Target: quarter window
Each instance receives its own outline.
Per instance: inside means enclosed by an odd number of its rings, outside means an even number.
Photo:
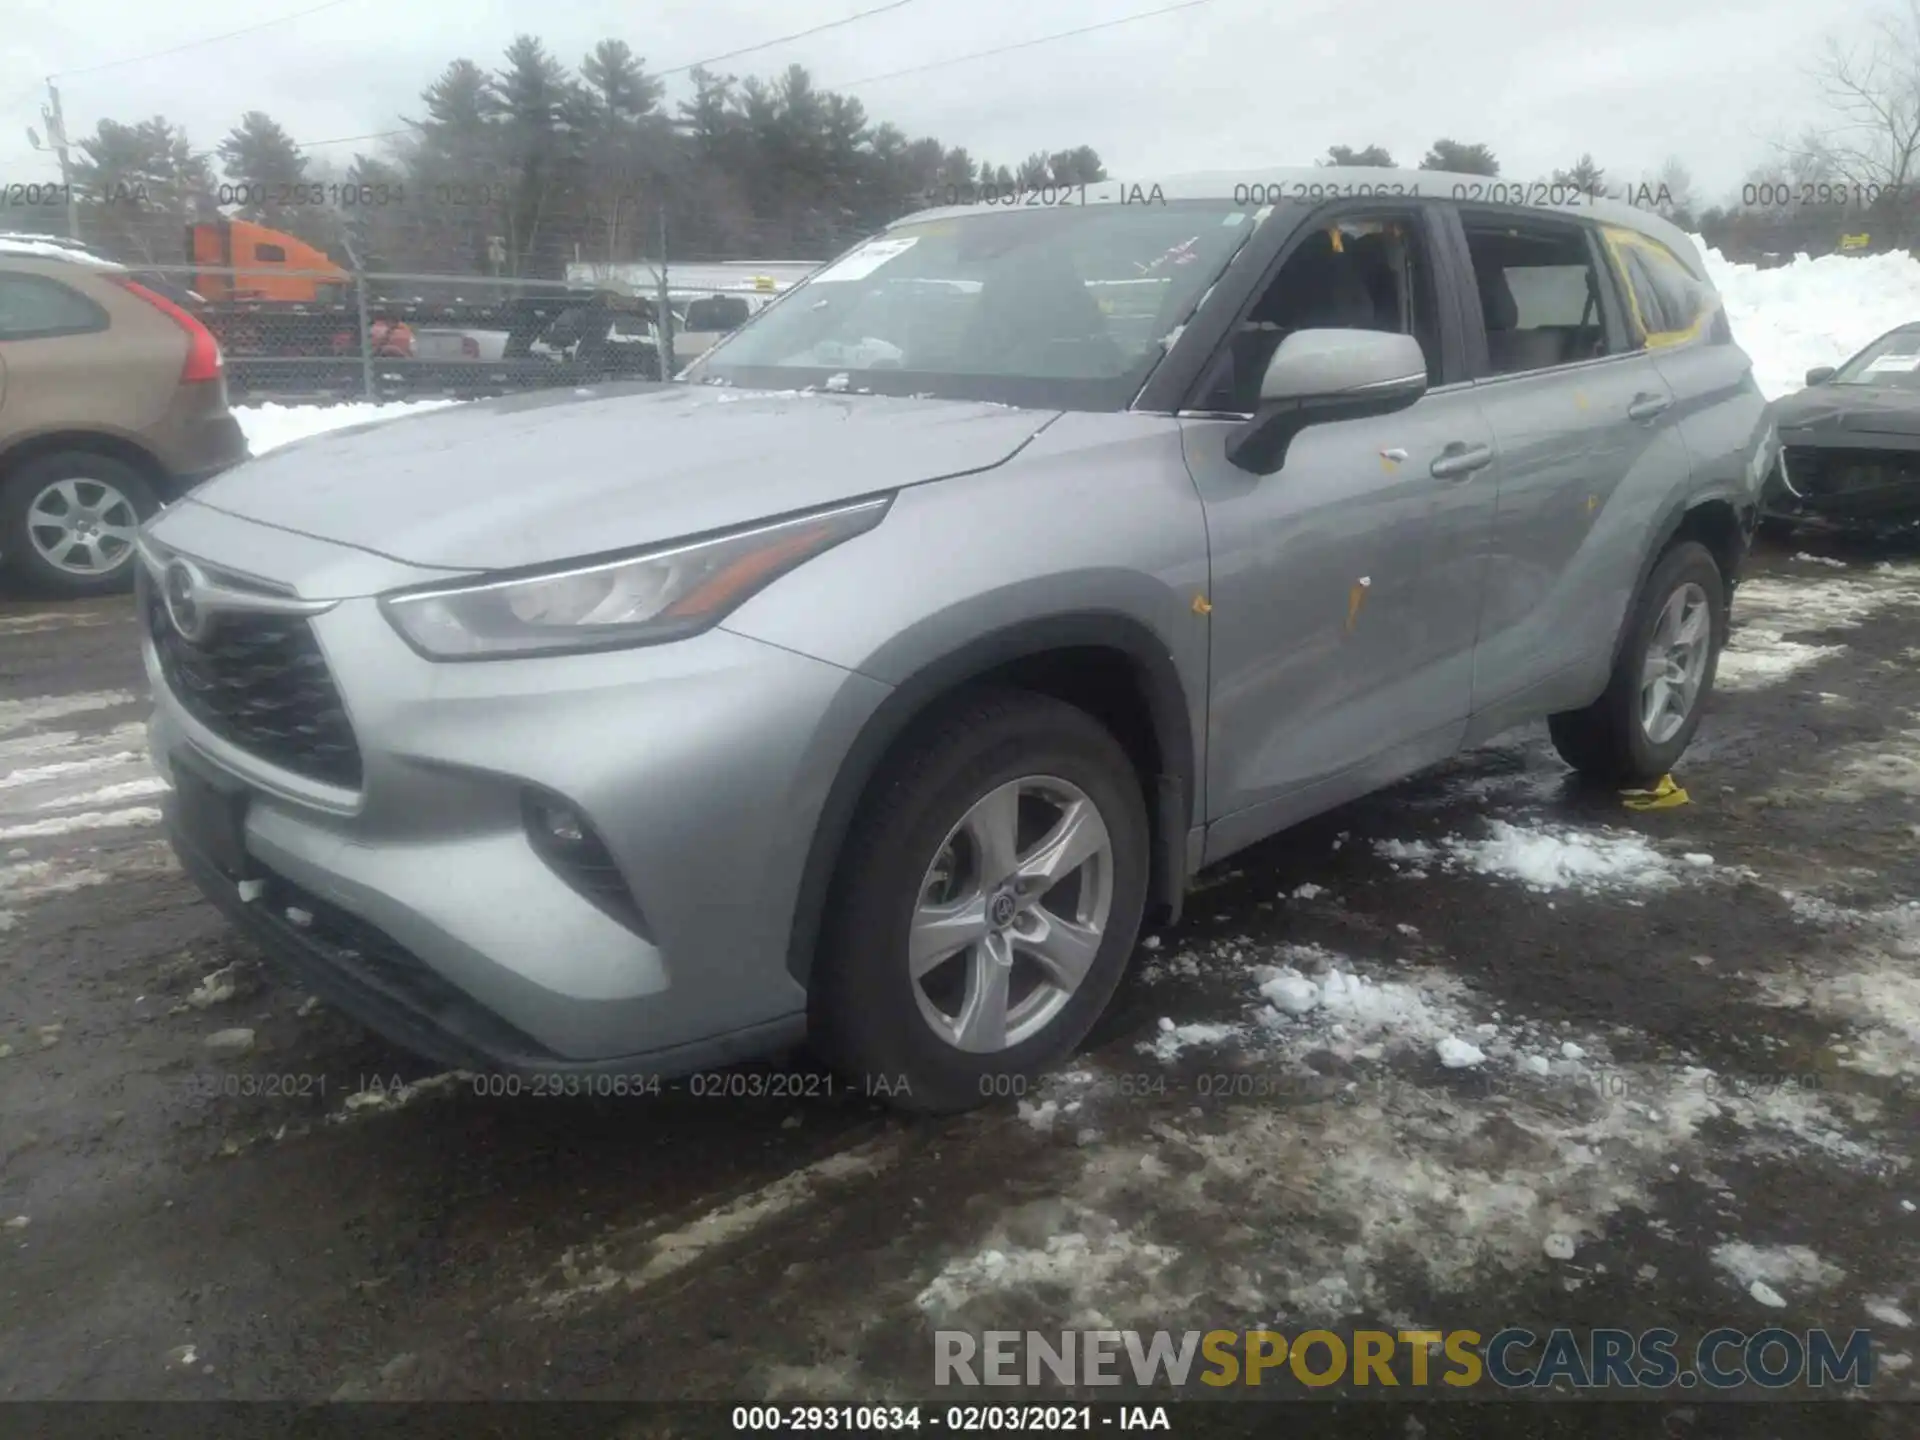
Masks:
[[[40,275],[0,274],[0,341],[17,341],[98,332],[108,328],[108,315],[94,301],[65,285]]]
[[[1646,345],[1655,348],[1682,343],[1698,335],[1702,323],[1718,305],[1713,290],[1695,277],[1667,247],[1648,237],[1622,228],[1605,231],[1608,244],[1625,281],[1632,318]]]

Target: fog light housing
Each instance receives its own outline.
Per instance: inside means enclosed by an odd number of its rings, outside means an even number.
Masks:
[[[587,846],[590,842],[591,831],[581,816],[563,803],[551,803],[536,799],[529,802],[533,821],[549,841],[570,851]]]
[[[610,851],[582,812],[559,796],[530,788],[522,793],[523,822],[531,847],[557,876],[604,913],[651,943],[652,937],[637,902]]]

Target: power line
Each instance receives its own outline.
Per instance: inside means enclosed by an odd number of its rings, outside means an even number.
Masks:
[[[835,91],[923,73],[975,60],[1004,54],[1049,43],[1213,3],[1213,0],[1183,0],[1179,3],[1025,41],[859,79],[822,85],[822,90]]]
[[[656,79],[680,74],[848,25],[863,19],[902,8],[915,0],[893,0],[885,4],[797,32],[669,69],[653,72]]]
[[[188,42],[155,52],[64,72],[48,76],[49,81],[68,78],[173,55],[191,49],[248,34],[346,4],[351,0],[324,0],[324,3],[228,32]]]
[[[410,134],[419,127],[410,125],[405,128],[356,136],[336,138],[318,141],[294,141],[296,148],[304,150],[333,145],[353,143],[381,139]]]

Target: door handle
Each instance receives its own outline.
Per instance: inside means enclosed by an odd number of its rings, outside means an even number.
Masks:
[[[1484,444],[1470,445],[1464,442],[1456,441],[1448,444],[1430,465],[1430,472],[1436,479],[1463,479],[1492,463],[1494,456],[1493,447]]]
[[[1670,408],[1672,401],[1670,397],[1643,392],[1634,397],[1627,410],[1628,417],[1637,422],[1644,422],[1655,418]]]

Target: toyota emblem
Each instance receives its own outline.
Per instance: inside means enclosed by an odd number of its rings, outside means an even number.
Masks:
[[[166,568],[163,579],[163,597],[168,616],[178,634],[190,643],[202,640],[208,629],[208,616],[200,598],[204,582],[196,567],[183,560],[174,560]]]

